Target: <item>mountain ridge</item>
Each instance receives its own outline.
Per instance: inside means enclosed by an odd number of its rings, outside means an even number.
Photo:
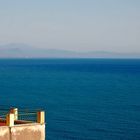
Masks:
[[[12,44],[0,45],[0,58],[140,58],[140,53],[120,53],[116,52],[100,51],[95,51],[79,52],[66,50],[54,49],[47,49],[34,47],[26,44],[22,44],[10,43]]]

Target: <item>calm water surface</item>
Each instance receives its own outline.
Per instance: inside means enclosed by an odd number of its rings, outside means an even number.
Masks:
[[[27,59],[16,60],[0,59],[0,103],[1,105],[25,107],[30,108],[44,108],[47,112],[47,140],[140,140],[140,60],[134,60],[128,59],[124,60],[102,59],[37,59],[25,60]]]

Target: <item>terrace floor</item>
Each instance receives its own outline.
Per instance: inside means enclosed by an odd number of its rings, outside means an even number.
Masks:
[[[0,126],[6,126],[6,123],[2,122],[0,122]]]

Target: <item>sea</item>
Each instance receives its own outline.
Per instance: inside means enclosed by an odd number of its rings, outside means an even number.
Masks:
[[[0,59],[0,106],[11,106],[25,108],[40,108],[46,111],[46,139],[49,140],[140,140],[140,59]]]

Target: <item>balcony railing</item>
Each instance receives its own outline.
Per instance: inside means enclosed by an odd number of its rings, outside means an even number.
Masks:
[[[36,123],[44,124],[45,122],[45,112],[41,110],[30,110],[26,109],[10,108],[11,109],[4,108],[0,108],[0,126],[5,126],[3,125],[12,126],[20,124]]]

